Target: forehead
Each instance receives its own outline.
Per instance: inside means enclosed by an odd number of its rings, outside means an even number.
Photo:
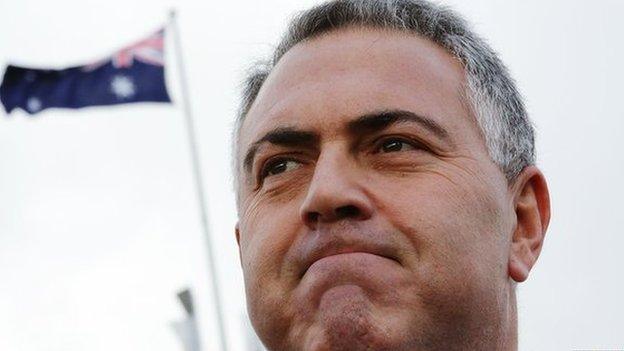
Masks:
[[[331,32],[296,45],[283,56],[264,83],[241,128],[239,144],[243,151],[260,136],[277,127],[290,127],[318,130],[337,131],[348,121],[364,114],[385,109],[402,109],[429,117],[452,132],[466,129],[467,124],[473,124],[468,117],[470,113],[462,97],[465,80],[464,70],[460,62],[435,43],[411,33],[363,28],[350,28]]]

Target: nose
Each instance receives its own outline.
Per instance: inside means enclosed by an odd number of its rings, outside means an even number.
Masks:
[[[319,224],[333,222],[346,219],[355,220],[366,220],[372,216],[374,207],[371,199],[366,192],[364,187],[365,181],[365,172],[357,168],[349,159],[335,152],[322,154],[317,161],[312,179],[310,183],[306,197],[301,205],[300,212],[301,219],[310,229],[314,230],[318,228]]]

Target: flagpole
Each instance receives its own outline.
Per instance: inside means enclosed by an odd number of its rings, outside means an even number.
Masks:
[[[184,111],[191,154],[192,163],[202,226],[207,248],[207,253],[211,278],[211,285],[218,326],[221,350],[228,351],[225,334],[220,294],[217,279],[217,271],[215,263],[212,241],[209,230],[207,214],[206,201],[204,197],[204,190],[201,181],[202,177],[197,148],[194,125],[193,119],[190,106],[189,97],[179,34],[176,18],[176,13],[173,8],[170,12],[170,21],[177,60],[183,106]]]

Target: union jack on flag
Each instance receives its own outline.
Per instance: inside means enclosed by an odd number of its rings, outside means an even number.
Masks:
[[[109,58],[98,61],[83,68],[86,70],[93,70],[105,64],[110,60],[115,68],[126,68],[132,66],[133,62],[135,59],[141,62],[158,66],[164,66],[164,29],[161,29],[148,37],[141,40],[133,44],[127,46],[117,51]]]
[[[77,108],[139,102],[171,102],[165,85],[164,64],[164,28],[143,39],[116,51],[113,55],[89,64],[62,69],[50,69],[28,68],[11,65],[7,67],[0,88],[0,99],[8,114],[15,108],[20,108],[32,115],[44,109],[53,107],[62,108]]]

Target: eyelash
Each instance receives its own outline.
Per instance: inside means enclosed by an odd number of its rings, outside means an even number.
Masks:
[[[268,160],[262,166],[259,173],[259,181],[261,182],[270,175],[269,173],[273,168],[281,163],[287,162],[291,161],[301,163],[301,161],[296,159],[292,157],[279,156]]]
[[[398,136],[385,136],[375,140],[374,144],[373,153],[378,153],[383,152],[382,150],[384,146],[387,142],[399,142],[410,146],[416,150],[421,150],[426,148],[423,144],[419,142],[409,138]],[[402,150],[398,150],[393,152],[403,151]],[[389,151],[392,152],[394,151]]]

